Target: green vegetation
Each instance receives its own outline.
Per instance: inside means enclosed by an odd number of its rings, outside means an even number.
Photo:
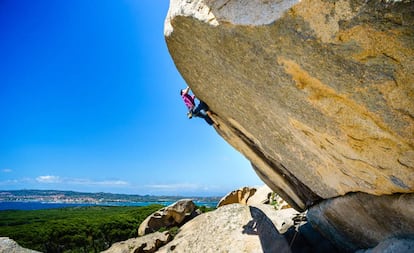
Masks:
[[[6,236],[18,242],[21,246],[47,253],[59,253],[63,252],[67,253],[84,252],[99,252],[108,248],[112,243],[125,240],[137,236],[137,229],[140,223],[149,215],[163,207],[162,205],[151,205],[144,207],[111,207],[97,206],[55,209],[28,211],[0,211],[0,236]]]
[[[203,213],[204,213],[215,210],[217,208],[215,207],[200,206],[197,206],[198,209]]]
[[[160,228],[158,231],[159,232],[161,232],[168,231],[171,236],[174,237],[177,235],[180,230],[181,229],[177,226],[173,226],[175,227],[168,228],[168,229],[165,227]]]

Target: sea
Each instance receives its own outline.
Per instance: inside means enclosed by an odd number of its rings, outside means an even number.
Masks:
[[[0,201],[0,211],[5,210],[35,210],[50,209],[65,208],[74,207],[97,206],[147,206],[153,204],[159,204],[165,206],[170,205],[175,202],[113,202],[91,203],[68,203],[46,202],[30,201],[20,202],[16,201],[10,202],[4,202]],[[193,202],[198,206],[202,206],[213,207],[217,206],[217,202]]]

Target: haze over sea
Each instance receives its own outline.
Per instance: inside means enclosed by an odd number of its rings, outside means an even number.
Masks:
[[[71,191],[47,190],[21,190],[1,191],[0,189],[0,210],[34,210],[86,206],[147,206],[153,204],[157,204],[167,206],[181,199],[190,199],[198,206],[215,207],[221,197],[199,197],[195,196],[191,197],[175,196],[134,195],[124,194],[117,194],[100,192],[96,193],[79,192]]]
[[[167,206],[173,203],[172,201],[162,202],[114,202],[92,203],[57,203],[47,202],[29,201],[31,202],[26,201],[22,202],[23,201],[13,201],[11,202],[0,202],[0,210],[37,210],[48,209],[65,208],[72,207],[95,206],[147,206],[153,204],[158,204],[162,205]],[[200,206],[215,207],[217,204],[217,202],[195,202],[196,205]]]

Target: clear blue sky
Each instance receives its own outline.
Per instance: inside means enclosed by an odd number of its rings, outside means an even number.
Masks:
[[[44,0],[0,0],[0,190],[23,189],[52,189],[94,192],[101,191],[119,193],[167,195],[221,195],[240,187],[262,184],[246,159],[218,136],[216,132],[201,119],[187,119],[185,107],[179,95],[179,89],[186,86],[168,52],[163,34],[164,20],[168,10],[169,0],[72,0],[68,1]]]

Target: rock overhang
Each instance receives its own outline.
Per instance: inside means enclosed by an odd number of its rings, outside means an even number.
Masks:
[[[414,69],[414,31],[413,4],[409,1],[394,2],[330,1],[185,1],[172,0],[166,22],[165,33],[169,50],[179,71],[198,97],[208,103],[221,127],[217,129],[219,134],[249,159],[264,182],[277,191],[297,209],[305,209],[321,200],[358,191],[376,195],[413,192],[414,188],[414,113],[414,76],[409,69]]]

